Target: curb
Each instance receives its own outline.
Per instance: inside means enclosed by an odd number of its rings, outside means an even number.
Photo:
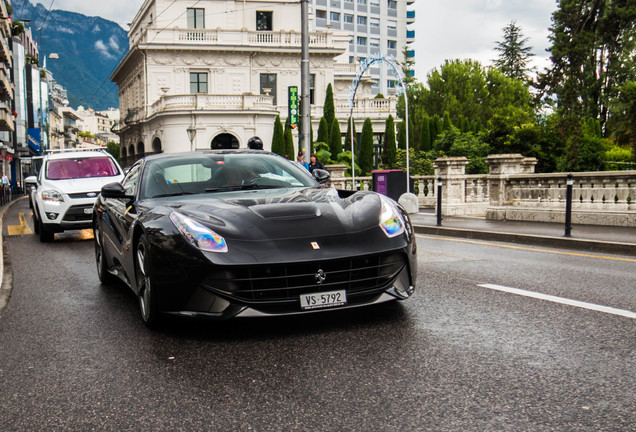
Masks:
[[[426,234],[439,236],[456,237],[480,240],[497,241],[566,249],[573,249],[583,251],[636,256],[636,244],[597,241],[562,237],[542,236],[504,232],[486,231],[478,231],[466,229],[434,226],[413,225],[414,231],[419,234]]]
[[[22,197],[13,200],[4,206],[0,211],[0,317],[4,309],[7,305],[10,298],[13,285],[12,282],[13,273],[5,241],[3,232],[4,222],[4,218],[11,205],[27,197]]]

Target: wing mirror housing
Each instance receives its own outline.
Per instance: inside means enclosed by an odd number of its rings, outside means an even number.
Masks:
[[[36,185],[37,183],[37,177],[35,176],[29,176],[24,179],[24,183],[27,185]]]
[[[122,184],[118,182],[110,183],[103,186],[101,190],[101,196],[104,198],[120,199],[133,200],[135,196],[127,195],[125,190]]]
[[[311,172],[314,178],[319,184],[324,184],[330,181],[330,175],[329,171],[321,169],[315,169]]]

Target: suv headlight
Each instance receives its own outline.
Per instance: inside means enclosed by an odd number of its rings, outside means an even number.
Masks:
[[[401,214],[397,207],[388,199],[382,196],[380,196],[382,205],[379,224],[386,235],[390,238],[400,235],[405,232],[405,223]]]
[[[45,203],[59,205],[64,202],[64,200],[62,194],[57,191],[53,190],[45,190],[47,191],[42,191],[41,194],[42,199]]]
[[[227,244],[224,238],[205,226],[194,220],[174,210],[170,215],[170,219],[182,235],[194,246],[202,251],[222,253],[226,253],[228,250]]]

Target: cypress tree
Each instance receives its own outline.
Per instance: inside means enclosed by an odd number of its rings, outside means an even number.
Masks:
[[[364,123],[361,137],[359,162],[358,164],[362,171],[363,176],[370,174],[373,168],[373,132],[371,120],[370,118],[366,118]]]
[[[296,155],[294,151],[293,136],[291,127],[288,120],[287,120],[285,125],[284,138],[285,152],[288,156],[290,160],[296,160]]]
[[[431,142],[429,124],[430,120],[428,116],[425,116],[423,119],[421,129],[420,137],[419,150],[425,152],[430,151],[432,147]]]
[[[325,102],[323,108],[323,115],[326,119],[329,130],[331,127],[335,118],[335,108],[333,94],[333,90],[330,82],[327,87],[326,92]],[[330,134],[330,129],[328,133]]]
[[[330,131],[329,149],[332,154],[331,158],[334,160],[337,160],[337,156],[343,151],[342,146],[342,138],[339,123],[335,117],[331,126]]]
[[[404,121],[403,121],[398,124],[397,140],[397,145],[399,149],[406,149],[406,125]]]
[[[433,117],[429,118],[429,126],[430,138],[431,146],[436,140],[438,133],[437,124],[438,124],[436,119],[434,118],[436,117]]]
[[[317,137],[316,142],[323,142],[328,143],[330,138],[329,133],[329,126],[325,117],[323,116],[320,121],[319,124],[318,133]]]
[[[450,115],[448,111],[445,111],[443,115],[443,125],[442,129],[443,131],[447,131],[449,129],[453,126],[451,121],[450,119]]]
[[[391,168],[395,166],[396,154],[396,147],[395,126],[393,117],[390,114],[385,123],[384,142],[384,158],[387,168]]]
[[[283,127],[280,119],[280,115],[278,115],[275,120],[272,141],[271,151],[279,155],[284,156],[286,155],[286,151],[285,147]]]
[[[347,132],[345,136],[344,150],[346,151],[351,150],[351,117],[350,117],[347,124]],[[355,148],[355,151],[359,151],[359,144],[357,141],[357,136],[355,126],[355,120],[353,123],[353,132]]]

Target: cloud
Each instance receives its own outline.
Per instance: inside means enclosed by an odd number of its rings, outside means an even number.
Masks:
[[[108,46],[113,50],[115,51],[119,51],[120,49],[120,47],[116,40],[115,36],[111,36],[111,37],[109,40]]]
[[[116,56],[109,52],[109,50],[105,43],[101,40],[97,40],[94,45],[95,49],[108,58],[116,58],[114,57]]]
[[[99,26],[100,25],[96,25],[93,29],[92,32],[95,33],[99,32],[101,30]]]
[[[132,21],[136,14],[143,4],[144,0],[112,0],[105,2],[78,0],[58,0],[54,3],[56,9],[68,10],[84,14],[90,16],[98,16],[116,22],[125,29],[127,29],[126,24]],[[30,0],[34,3],[38,0]]]

